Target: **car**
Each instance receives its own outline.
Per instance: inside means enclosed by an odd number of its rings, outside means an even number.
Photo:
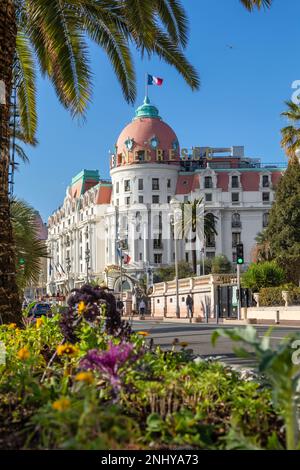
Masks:
[[[51,306],[48,302],[37,301],[32,304],[34,305],[29,305],[29,311],[28,316],[30,317],[39,318],[42,316],[50,316],[52,315]]]

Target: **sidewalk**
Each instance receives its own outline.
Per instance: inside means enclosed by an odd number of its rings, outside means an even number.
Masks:
[[[274,326],[282,327],[282,326],[291,328],[300,327],[300,321],[282,321],[277,324],[273,321],[258,321],[255,323],[245,320],[230,319],[226,319],[220,318],[218,324],[215,318],[209,318],[208,323],[204,320],[200,321],[196,318],[190,319],[186,318],[164,317],[152,317],[148,315],[143,319],[138,316],[131,317],[123,316],[122,319],[130,321],[145,322],[169,323],[190,324],[207,325],[224,326],[222,325],[235,327],[238,326],[245,326],[249,325],[256,326],[263,326],[267,327]]]

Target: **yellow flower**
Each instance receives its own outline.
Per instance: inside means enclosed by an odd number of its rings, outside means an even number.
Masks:
[[[52,407],[53,409],[61,412],[65,411],[68,409],[69,409],[71,403],[69,399],[67,398],[62,398],[58,400],[57,399],[54,403],[53,401]]]
[[[84,302],[82,301],[81,300],[78,304],[77,308],[79,315],[81,315],[85,312],[86,308],[86,306]]]
[[[30,357],[30,353],[27,347],[26,346],[22,348],[18,351],[17,356],[19,359],[23,361],[28,359]]]
[[[79,372],[75,377],[75,381],[84,382],[88,384],[92,384],[94,380],[93,374],[90,372]]]
[[[9,325],[8,323],[8,328],[11,329],[15,329],[17,325],[15,324],[17,323],[10,323]]]
[[[179,343],[182,348],[186,348],[189,344],[188,342],[181,342]]]
[[[58,356],[66,355],[67,356],[73,356],[77,354],[78,350],[76,347],[71,344],[62,344],[64,345],[59,345],[57,348],[57,352]]]
[[[37,318],[36,323],[36,328],[40,328],[42,325],[44,321],[42,316],[41,318]]]
[[[138,331],[137,334],[141,335],[139,336],[144,336],[145,337],[150,335],[150,333],[145,331]]]

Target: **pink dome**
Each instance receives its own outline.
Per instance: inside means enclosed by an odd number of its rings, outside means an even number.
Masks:
[[[117,159],[114,155],[114,161],[111,166],[116,166],[141,163],[163,163],[176,164],[180,159],[180,150],[178,140],[176,134],[169,125],[162,121],[158,114],[157,108],[149,103],[149,99],[146,98],[143,105],[138,108],[136,112],[136,118],[124,128],[119,137],[116,146],[116,151]]]

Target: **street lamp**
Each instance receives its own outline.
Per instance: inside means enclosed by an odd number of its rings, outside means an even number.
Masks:
[[[66,264],[67,274],[67,278],[68,292],[70,292],[70,276],[71,264],[71,260],[69,256],[70,255],[68,255],[65,260]]]
[[[177,231],[176,229],[178,221],[176,216],[179,213],[175,210],[179,208],[179,203],[176,198],[173,198],[170,202],[171,207],[173,212],[171,215],[171,224],[173,225],[174,231],[174,249],[175,261],[174,259],[175,265],[175,271],[176,293],[176,318],[180,318],[179,294],[179,289],[178,268],[178,248]]]
[[[86,248],[85,253],[86,269],[86,281],[88,284],[89,280],[89,271],[90,267],[89,269],[90,255],[90,249],[88,248]]]

